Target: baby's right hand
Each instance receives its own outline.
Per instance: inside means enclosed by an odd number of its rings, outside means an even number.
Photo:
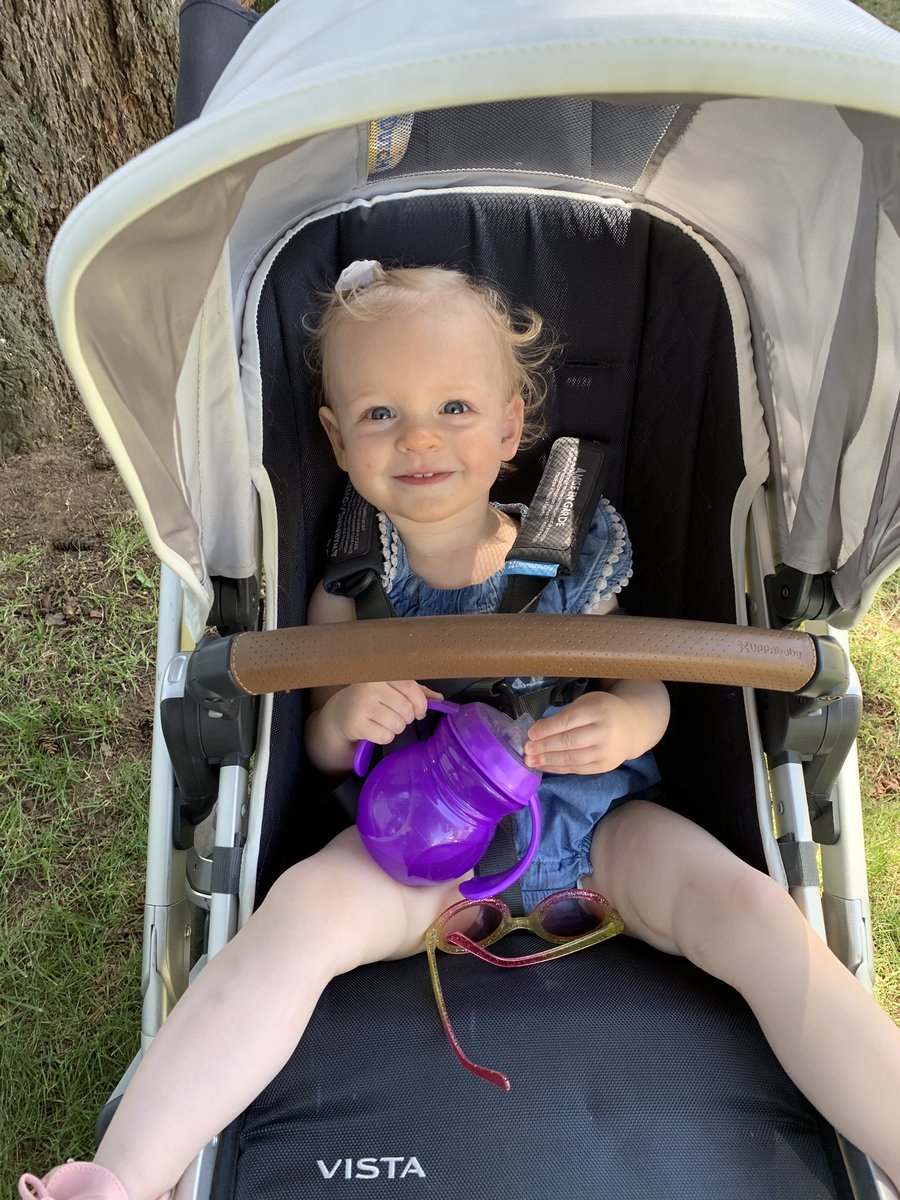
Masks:
[[[351,743],[365,739],[379,745],[387,745],[413,721],[426,715],[428,699],[441,699],[440,694],[412,680],[379,683],[368,683],[349,685],[333,695],[324,707],[337,732]]]

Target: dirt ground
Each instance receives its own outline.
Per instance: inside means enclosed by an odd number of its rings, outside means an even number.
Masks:
[[[85,417],[75,413],[64,437],[28,454],[14,456],[0,464],[0,532],[4,551],[22,551],[31,547],[44,545],[61,556],[69,553],[102,554],[110,515],[128,505],[129,499],[108,454]]]
[[[111,556],[111,531],[133,507],[110,457],[83,412],[76,411],[60,424],[64,432],[54,441],[27,454],[14,456],[0,463],[0,547],[5,559],[0,577],[0,609],[7,611],[8,633],[17,620],[32,621],[38,616],[47,630],[89,645],[102,646],[110,603],[114,601],[119,614],[139,605],[145,625],[148,600],[155,605],[156,558],[146,546],[129,555],[129,566],[139,572],[153,590],[123,586],[122,570]],[[123,751],[139,755],[146,751],[152,724],[152,669],[149,658],[134,665],[134,694],[129,696],[118,736]],[[74,756],[87,759],[90,749],[71,747]],[[59,683],[59,700],[65,704],[65,679]],[[10,652],[19,653],[11,640]]]

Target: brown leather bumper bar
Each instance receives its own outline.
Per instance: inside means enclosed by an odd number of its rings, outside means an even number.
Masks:
[[[657,679],[744,686],[824,697],[842,694],[848,685],[844,651],[834,640],[801,633],[713,623],[622,616],[604,620],[575,615],[523,614],[474,616],[386,619],[238,634],[230,642],[228,673],[241,692],[252,694],[381,680],[525,676]]]

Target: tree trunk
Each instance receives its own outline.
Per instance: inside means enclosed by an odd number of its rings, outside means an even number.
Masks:
[[[49,246],[61,222],[77,202],[106,175],[171,130],[177,63],[177,0],[0,0],[0,458],[32,448],[55,433],[75,394],[57,348],[44,297],[44,270]]]

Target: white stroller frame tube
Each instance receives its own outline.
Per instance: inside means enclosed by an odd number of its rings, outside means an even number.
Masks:
[[[141,1054],[145,1053],[189,981],[192,917],[187,885],[188,851],[175,849],[172,836],[175,794],[175,778],[161,725],[160,698],[167,667],[181,648],[183,593],[180,579],[169,567],[161,565],[156,663],[156,702],[152,745],[142,983],[143,996]],[[236,932],[238,921],[238,878],[232,887],[225,879],[239,862],[247,807],[248,770],[235,764],[220,769],[216,816],[213,886],[209,902],[208,957],[219,951]],[[179,1200],[198,1199],[210,1195],[218,1138],[214,1138],[199,1154],[179,1182],[177,1189]],[[216,859],[230,864],[217,885]],[[140,1055],[115,1091],[123,1091]]]
[[[223,765],[220,770],[216,809],[215,840],[213,854],[213,880],[210,900],[207,954],[209,958],[220,951],[235,934],[238,926],[240,871],[244,838],[244,824],[247,813],[248,771],[246,767],[235,765]],[[227,882],[224,878],[225,874],[232,876]]]
[[[798,846],[807,847],[813,844],[811,822],[808,809],[802,764],[798,761],[776,765],[769,770],[774,825],[778,839],[789,838]],[[771,628],[764,583],[765,576],[774,574],[774,560],[766,492],[761,488],[755,495],[751,505],[750,532],[747,549],[749,582],[751,597],[751,623],[758,627]],[[827,941],[826,929],[818,883],[789,884],[790,895],[821,938]]]
[[[836,844],[819,846],[823,892],[816,883],[789,886],[789,892],[808,921],[842,963],[871,991],[874,983],[874,965],[856,745],[854,741],[836,781],[832,801],[838,813],[840,835]],[[766,575],[775,573],[768,496],[761,488],[751,503],[747,559],[751,624],[767,628],[770,624],[764,581]],[[796,844],[814,845],[802,765],[799,761],[776,766],[770,770],[773,817],[777,837],[792,836]],[[897,1200],[897,1194],[876,1165],[838,1134],[838,1141],[854,1196],[873,1196],[880,1200]],[[806,622],[804,627],[812,634],[834,636],[847,653],[848,636],[823,622]],[[848,657],[851,690],[859,690],[859,679]],[[771,830],[761,830],[767,847],[771,841]]]
[[[147,879],[144,913],[144,955],[142,969],[142,1052],[146,1050],[189,982],[191,921],[185,887],[186,853],[173,848],[174,776],[161,725],[160,695],[166,668],[180,648],[183,594],[180,580],[170,568],[161,564],[158,630],[156,652],[156,697],[152,743],[148,835]]]

